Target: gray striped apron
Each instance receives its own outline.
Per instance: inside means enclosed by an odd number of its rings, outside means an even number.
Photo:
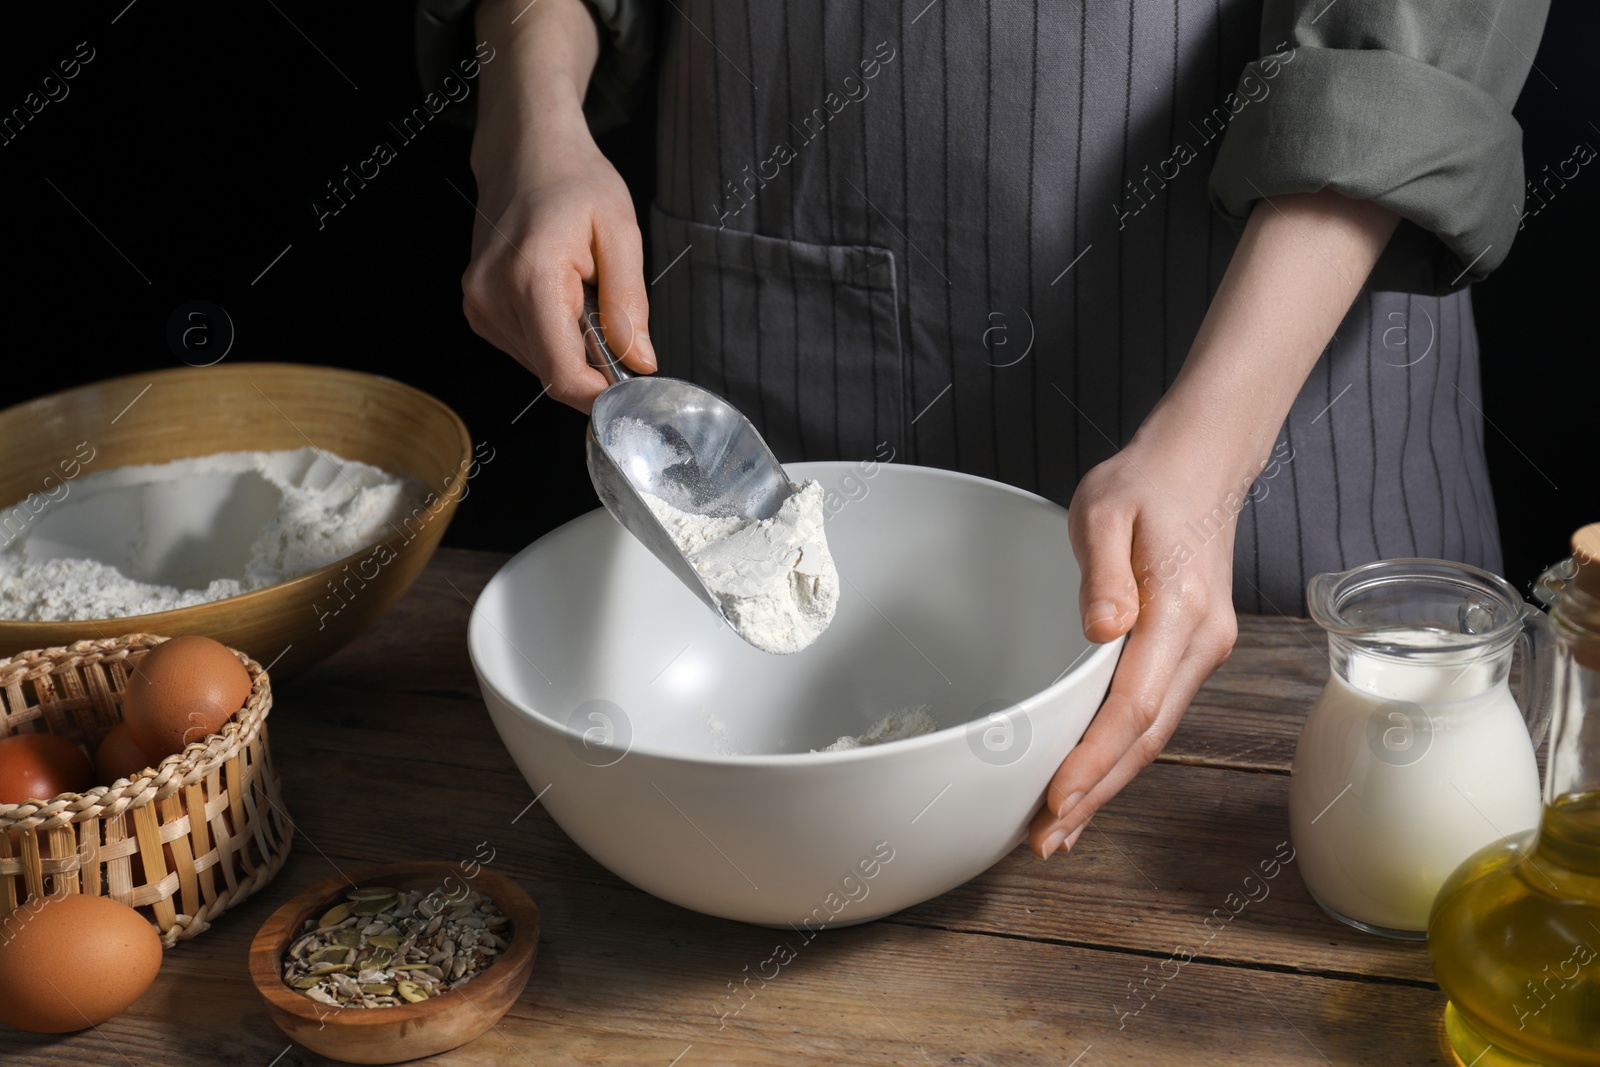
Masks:
[[[883,456],[1000,479],[1067,504],[1081,475],[1125,444],[1177,372],[1237,241],[1210,207],[1205,186],[1242,65],[1259,54],[1260,0],[1103,0],[1055,3],[904,0],[899,6],[822,0],[679,0],[663,9],[657,201],[652,210],[652,332],[664,369],[724,394],[756,422],[783,461]],[[1238,519],[1233,594],[1239,611],[1303,614],[1310,576],[1380,558],[1433,555],[1500,570],[1497,527],[1484,458],[1477,343],[1467,291],[1443,297],[1363,292],[1308,378]]]

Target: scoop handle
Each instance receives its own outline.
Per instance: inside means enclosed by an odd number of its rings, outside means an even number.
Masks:
[[[583,322],[586,345],[589,351],[588,363],[603,373],[613,385],[634,377],[633,373],[627,370],[606,342],[598,302],[598,291],[594,285],[584,282],[583,287],[584,297]]]

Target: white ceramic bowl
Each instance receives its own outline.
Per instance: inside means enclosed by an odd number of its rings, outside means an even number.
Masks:
[[[817,928],[874,919],[936,896],[985,870],[1019,843],[1050,777],[1086,728],[1108,686],[1121,644],[1091,645],[1080,632],[1077,571],[1063,508],[1030,493],[972,476],[913,466],[807,463],[787,467],[794,479],[817,478],[836,507],[825,528],[843,582],[837,617],[815,645],[791,657],[767,654],[746,645],[602,509],[582,516],[537,541],[506,564],[480,595],[469,626],[469,649],[492,720],[524,776],[557,823],[594,859],[639,888],[693,910],[754,923]],[[913,739],[837,752],[812,753],[842,736],[863,733],[887,712],[925,704],[942,729]]]

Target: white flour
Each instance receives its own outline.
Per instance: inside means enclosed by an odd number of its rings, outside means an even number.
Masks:
[[[800,484],[771,519],[716,518],[687,513],[648,493],[642,497],[706,583],[730,625],[748,643],[770,653],[789,654],[810,646],[831,622],[839,599],[839,578],[826,542],[823,524],[823,490],[815,480]]]
[[[938,723],[929,713],[925,704],[888,713],[863,734],[858,736],[844,736],[820,750],[812,750],[826,752],[847,750],[911,738],[935,732],[940,728]]]
[[[218,600],[294,578],[352,554],[398,531],[424,496],[424,487],[410,476],[400,477],[360,462],[346,460],[309,448],[271,452],[233,452],[96,472],[76,478],[66,496],[42,509],[20,536],[0,551],[0,618],[47,621],[113,618],[172,609]]]

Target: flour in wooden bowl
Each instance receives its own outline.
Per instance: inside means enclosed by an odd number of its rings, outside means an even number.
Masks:
[[[126,466],[79,476],[62,497],[33,512],[18,503],[0,510],[9,540],[0,550],[0,619],[62,621],[114,618],[182,608],[226,598],[289,580],[349,556],[396,532],[426,493],[417,480],[308,447],[274,452],[226,452],[156,464]]]

